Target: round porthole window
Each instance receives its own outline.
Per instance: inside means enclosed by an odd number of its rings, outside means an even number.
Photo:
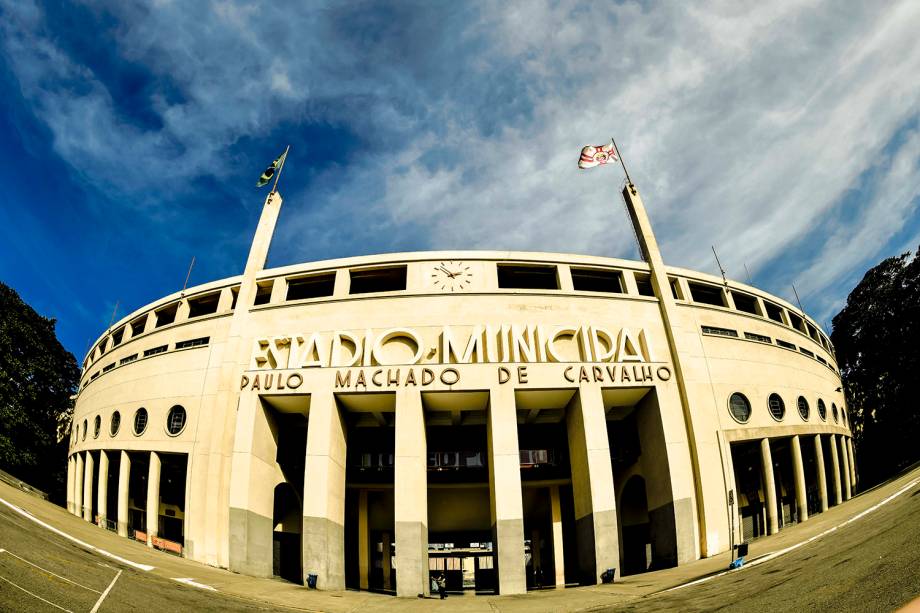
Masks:
[[[94,438],[98,438],[101,430],[101,416],[97,415],[95,418],[94,423]]]
[[[817,404],[819,417],[824,421],[826,421],[827,413],[825,404],[823,400],[819,399]]]
[[[800,396],[797,402],[798,410],[801,417],[804,421],[808,420],[810,412],[810,408],[808,403],[806,399],[802,396]]]
[[[180,434],[184,428],[187,416],[186,411],[181,405],[175,405],[170,410],[167,417],[167,430],[169,434],[174,436]]]
[[[768,405],[771,416],[776,420],[780,422],[783,418],[785,413],[785,404],[779,394],[773,393],[768,397]]]
[[[731,416],[737,421],[741,423],[745,423],[749,420],[751,413],[751,405],[747,398],[742,393],[734,393],[730,396],[729,403],[729,408]]]
[[[835,404],[833,402],[832,404],[832,413],[835,423],[839,422],[838,415],[838,410]]]
[[[135,412],[134,425],[134,435],[141,435],[146,430],[148,419],[148,414],[146,408],[140,408]]]
[[[112,437],[116,436],[119,430],[120,426],[120,411],[115,411],[112,415],[111,419],[110,428],[110,432]]]
[[[85,420],[84,421],[82,432],[82,440],[85,441],[88,428],[88,422],[89,421]]]

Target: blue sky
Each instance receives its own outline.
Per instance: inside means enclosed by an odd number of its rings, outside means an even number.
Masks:
[[[645,2],[318,2],[285,3],[135,1],[68,3],[0,0],[0,276],[40,312],[57,318],[59,338],[81,360],[88,343],[106,328],[117,300],[119,316],[182,286],[191,256],[197,257],[191,285],[240,273],[265,193],[253,187],[260,172],[288,143],[294,146],[281,183],[285,202],[269,265],[390,251],[440,249],[514,249],[570,252],[636,258],[634,243],[617,191],[622,178],[618,169],[576,170],[579,148],[615,136],[648,207],[667,263],[716,273],[709,245],[715,245],[729,276],[744,281],[746,264],[756,285],[791,300],[794,282],[807,311],[823,323],[832,318],[865,270],[882,258],[920,246],[920,44],[920,2],[649,3]]]

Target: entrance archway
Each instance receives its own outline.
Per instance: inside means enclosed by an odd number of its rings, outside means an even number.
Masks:
[[[622,535],[622,550],[621,554],[622,574],[626,575],[640,573],[649,570],[652,558],[652,549],[645,480],[639,475],[631,476],[624,487],[618,507],[620,514],[620,519]]]
[[[293,486],[289,483],[284,482],[277,485],[274,490],[273,517],[273,574],[293,582],[302,583],[302,569],[301,558],[302,544],[301,540],[302,522],[302,503]]]

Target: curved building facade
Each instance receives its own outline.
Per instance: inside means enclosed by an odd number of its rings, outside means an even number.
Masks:
[[[315,574],[319,589],[373,589],[411,597],[428,592],[429,573],[444,574],[449,589],[519,594],[532,587],[598,583],[609,568],[618,575],[683,564],[803,520],[849,498],[857,487],[851,436],[832,345],[818,324],[791,304],[747,285],[661,264],[656,247],[639,236],[646,262],[561,254],[504,252],[435,252],[369,256],[262,270],[281,198],[269,196],[244,275],[191,288],[133,311],[103,334],[86,357],[71,433],[67,500],[70,511],[128,537],[202,562],[257,576],[279,575],[300,583]],[[637,228],[644,223],[637,194],[624,192]]]

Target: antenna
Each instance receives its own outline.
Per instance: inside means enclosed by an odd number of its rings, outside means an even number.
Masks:
[[[753,286],[753,282],[750,273],[748,269],[745,262],[743,265],[747,276],[748,282],[749,285]]]
[[[723,284],[727,286],[727,282],[725,272],[721,264],[715,249],[712,245],[712,250],[714,255],[723,280]]]
[[[119,302],[117,299],[116,301],[108,327],[109,329],[113,326],[112,325],[114,322],[118,306],[119,306]]]
[[[187,284],[189,280],[191,272],[195,262],[195,256],[192,256],[190,264],[185,282],[182,289],[183,293],[187,287]]]
[[[795,287],[793,282],[793,284],[791,284],[796,300],[800,309],[803,314],[805,314],[805,310],[800,300]]]

